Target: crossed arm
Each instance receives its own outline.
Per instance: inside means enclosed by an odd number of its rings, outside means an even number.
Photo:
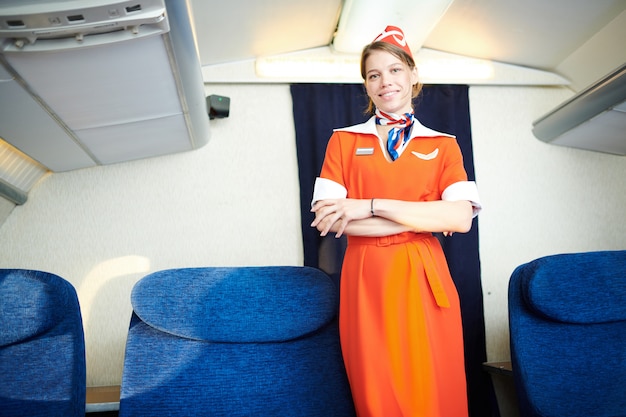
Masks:
[[[471,227],[473,215],[472,204],[467,200],[455,201],[444,201],[416,202],[386,199],[375,199],[372,204],[371,199],[357,199],[344,198],[340,199],[328,199],[317,201],[311,211],[315,213],[315,219],[311,226],[316,227],[323,237],[332,231],[337,238],[344,234],[359,236],[385,236],[409,231],[414,232],[442,232],[447,235],[456,232],[466,233]],[[371,211],[372,206],[374,210],[374,216]]]

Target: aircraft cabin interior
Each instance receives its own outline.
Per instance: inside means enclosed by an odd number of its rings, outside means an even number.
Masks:
[[[399,244],[399,235],[427,235],[444,254],[458,300],[467,401],[459,396],[471,417],[626,417],[626,47],[626,0],[387,0],[0,0],[0,416],[325,416],[354,416],[371,398],[356,388],[365,369],[344,366],[348,348],[339,330],[350,285],[342,277],[342,260],[356,256],[347,249],[368,239],[379,253]],[[356,191],[319,174],[332,171],[333,137],[347,137],[346,126],[376,126],[367,111],[368,89],[360,68],[362,50],[388,27],[401,28],[403,37],[392,39],[413,58],[422,92],[410,102],[416,120],[460,150],[458,160],[480,197],[465,232],[409,228],[409,220],[393,220],[404,232],[380,237],[323,235],[312,223],[320,212],[313,203],[321,200],[368,199],[366,216],[377,217],[376,205],[396,187],[380,186],[379,194],[369,196],[367,180]],[[440,147],[407,155],[424,166],[438,164]],[[433,180],[425,200],[448,200],[450,188]],[[359,148],[349,161],[363,161],[380,151],[391,162],[380,137],[380,148]],[[417,268],[434,289],[427,263]],[[447,306],[432,289],[436,310]],[[407,184],[428,182],[416,177],[403,177]],[[411,366],[398,359],[399,374]],[[408,415],[387,409],[384,417]],[[365,338],[364,351],[379,341]]]

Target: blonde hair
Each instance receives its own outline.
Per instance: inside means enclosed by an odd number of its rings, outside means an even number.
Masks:
[[[373,51],[382,51],[390,53],[401,61],[412,70],[416,67],[414,59],[402,49],[394,45],[387,42],[379,42],[374,42],[364,47],[361,55],[360,66],[361,75],[366,85],[367,84],[365,63],[367,59]],[[422,84],[418,81],[412,88],[412,98],[416,98],[422,90]],[[368,106],[365,113],[373,114],[375,109],[373,101],[368,96]]]

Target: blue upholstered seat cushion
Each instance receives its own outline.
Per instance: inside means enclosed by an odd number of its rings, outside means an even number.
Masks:
[[[583,324],[612,322],[626,320],[626,251],[610,251],[599,253],[584,253],[553,255],[535,260],[517,268],[523,271],[523,279],[527,281],[522,287],[524,299],[528,308],[558,322]]]
[[[286,266],[268,266],[264,267],[217,267],[172,269],[152,273],[138,282],[132,290],[131,300],[134,312],[144,322],[161,331],[182,337],[213,342],[276,342],[294,339],[315,331],[331,321],[337,313],[337,288],[327,275],[316,269],[306,267]]]
[[[11,269],[0,270],[0,346],[7,346],[28,339],[45,332],[62,320],[64,312],[64,306],[69,293],[73,292],[71,284],[60,278],[50,280],[51,274],[38,271]]]
[[[84,337],[80,307],[76,291],[70,282],[52,273],[22,269],[0,269],[0,416],[14,416],[47,417],[52,416],[85,417],[86,387],[86,370]]]
[[[520,414],[529,417],[612,417],[623,416],[626,409],[626,321],[624,317],[626,302],[626,250],[554,255],[538,259],[517,268],[512,274],[509,285],[509,315],[511,358]]]

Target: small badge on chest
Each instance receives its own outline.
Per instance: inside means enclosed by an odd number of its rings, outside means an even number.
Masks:
[[[374,148],[372,147],[370,148],[357,148],[356,150],[356,154],[357,156],[366,155],[372,155],[374,152]]]

